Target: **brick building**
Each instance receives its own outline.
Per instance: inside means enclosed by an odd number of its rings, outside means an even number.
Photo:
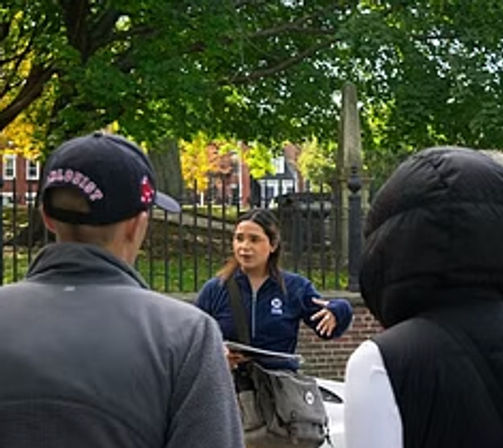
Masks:
[[[239,152],[231,152],[221,155],[217,144],[211,144],[207,146],[209,159],[214,166],[211,181],[212,185],[211,200],[216,202],[236,205],[239,201],[240,207],[246,207],[252,204],[263,206],[277,196],[292,192],[303,191],[304,183],[302,177],[298,171],[296,161],[301,149],[294,145],[286,145],[281,153],[271,160],[275,174],[269,174],[257,180],[252,180],[249,167],[244,160],[240,157]],[[203,193],[204,199],[208,200],[208,193]]]
[[[3,185],[1,189],[2,202],[5,207],[13,204],[15,195],[17,204],[25,205],[30,202],[33,203],[36,197],[41,170],[40,162],[28,159],[21,155],[13,154],[4,154],[0,162],[0,166]]]

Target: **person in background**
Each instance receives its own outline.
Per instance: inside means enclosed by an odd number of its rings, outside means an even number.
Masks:
[[[302,320],[322,338],[329,339],[342,335],[352,321],[352,309],[348,301],[341,299],[323,300],[310,281],[300,275],[281,270],[279,266],[281,247],[279,224],[274,214],[269,210],[257,208],[249,211],[238,218],[233,236],[233,255],[215,278],[210,279],[202,288],[196,302],[198,307],[217,320],[225,340],[236,341],[238,334],[232,314],[228,289],[226,283],[229,278],[233,277],[238,285],[242,301],[247,314],[251,345],[258,348],[287,353],[294,353],[296,348],[300,321]],[[295,359],[271,359],[267,362],[264,358],[261,362],[265,367],[297,370],[299,366]],[[227,355],[231,369],[248,360],[242,354],[228,350]]]
[[[401,164],[377,194],[367,219],[360,277],[362,295],[368,307],[385,330],[364,343],[351,355],[346,369],[345,412],[346,448],[497,448],[503,446],[503,199],[503,166],[480,152],[465,148],[439,147],[421,151]]]
[[[56,235],[56,243],[46,246],[35,258],[24,281],[0,288],[0,446],[12,448],[44,447],[59,448],[148,448],[243,447],[241,423],[218,327],[208,316],[193,307],[151,291],[132,266],[144,238],[149,220],[149,209],[155,204],[168,211],[177,212],[181,209],[176,201],[156,190],[154,172],[149,159],[137,146],[122,137],[97,132],[67,141],[53,153],[46,163],[41,184],[41,212],[46,227]]]

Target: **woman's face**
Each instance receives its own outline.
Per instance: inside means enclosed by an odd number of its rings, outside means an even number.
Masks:
[[[237,225],[235,231],[233,241],[233,247],[234,255],[244,273],[256,273],[265,274],[268,260],[270,255],[275,249],[261,226],[251,221],[243,221]]]

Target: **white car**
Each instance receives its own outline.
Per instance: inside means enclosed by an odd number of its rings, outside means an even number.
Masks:
[[[344,448],[344,424],[343,419],[344,397],[344,383],[339,381],[329,380],[320,378],[316,378],[317,383],[322,395],[324,403],[329,419],[329,434],[332,445],[336,448]],[[319,448],[331,448],[331,445],[327,441]]]

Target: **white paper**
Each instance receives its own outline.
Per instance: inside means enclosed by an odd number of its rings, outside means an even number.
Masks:
[[[231,341],[225,341],[224,343],[230,351],[239,352],[246,356],[251,357],[272,357],[286,359],[292,359],[300,362],[304,361],[302,355],[298,354],[294,354],[274,351],[262,349],[244,344]]]

